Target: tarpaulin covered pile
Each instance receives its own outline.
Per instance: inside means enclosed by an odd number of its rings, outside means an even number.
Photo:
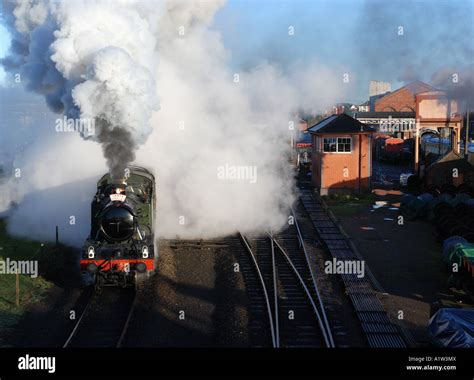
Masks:
[[[433,345],[440,347],[455,348],[474,348],[474,309],[468,308],[464,309],[452,308],[442,308],[431,317],[428,327],[428,331]]]

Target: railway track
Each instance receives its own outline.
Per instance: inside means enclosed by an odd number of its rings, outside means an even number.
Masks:
[[[253,282],[247,284],[249,294],[254,307],[258,304],[260,317],[267,321],[266,326],[270,336],[270,342],[273,347],[336,347],[322,298],[318,288],[316,279],[311,267],[295,212],[292,212],[294,224],[278,235],[268,234],[264,237],[255,237],[251,238],[240,234],[240,238],[248,254],[255,273]],[[261,292],[259,298],[256,292]],[[247,273],[247,278],[252,277]],[[257,299],[260,298],[260,306]]]
[[[296,223],[283,233],[273,236],[248,237],[241,234],[213,240],[169,240],[170,247],[177,250],[183,249],[204,250],[218,248],[232,253],[239,263],[239,270],[244,278],[249,311],[248,330],[253,345],[268,347],[335,347],[335,344],[322,299],[314,276],[309,265],[307,256],[296,216],[292,215]]]
[[[121,347],[127,334],[128,326],[134,310],[137,294],[135,288],[109,288],[105,287],[97,291],[92,291],[89,300],[62,348],[71,347]]]
[[[385,312],[376,298],[368,280],[354,279],[354,275],[329,276],[324,274],[322,268],[328,255],[339,258],[353,257],[344,237],[317,200],[303,186],[301,190],[302,196],[291,211],[293,222],[280,232],[263,236],[246,236],[238,234],[220,239],[204,240],[185,240],[173,239],[168,242],[172,249],[210,250],[221,249],[232,254],[238,263],[245,285],[248,302],[248,328],[250,340],[254,346],[291,347],[335,347],[362,346],[368,343],[371,347],[404,347],[396,328],[388,320]],[[124,340],[135,303],[135,290],[104,288],[101,293],[92,296],[63,347],[120,347]],[[354,329],[354,323],[361,325]],[[353,332],[359,328],[361,332]]]

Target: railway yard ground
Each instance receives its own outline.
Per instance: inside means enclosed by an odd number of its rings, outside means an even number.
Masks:
[[[227,246],[218,240],[203,242],[162,240],[159,245],[160,258],[158,266],[159,270],[142,292],[127,335],[129,339],[124,340],[124,346],[137,347],[205,347],[248,346],[245,286],[240,275],[232,270],[237,259],[231,251],[226,250]]]
[[[259,309],[261,305],[250,305],[262,294],[255,284],[254,273],[247,254],[238,237],[204,241],[162,240],[159,244],[160,257],[158,262],[159,272],[147,281],[145,287],[138,292],[136,304],[122,346],[129,347],[230,347],[271,346],[270,334],[265,325],[267,315]],[[77,321],[69,319],[71,310],[75,311],[77,320],[86,307],[90,295],[78,288],[51,285],[51,289],[45,293],[42,301],[31,306],[20,319],[16,327],[3,336],[2,345],[20,347],[62,347]],[[331,323],[337,322],[335,333],[337,343],[343,346],[367,346],[366,340],[348,299],[344,297],[344,287],[334,278],[326,278],[319,283]],[[308,236],[315,242],[307,246],[313,265],[322,274],[325,260],[314,236]],[[72,346],[81,346],[85,338],[75,336]],[[101,307],[101,302],[93,301],[90,307],[93,313]],[[84,323],[86,331],[92,325],[86,315]],[[97,346],[96,342],[91,342],[90,346]],[[300,315],[296,309],[297,321]],[[237,262],[240,270],[235,270]],[[305,305],[295,305],[304,309]]]
[[[162,241],[159,245],[160,257],[158,262],[159,272],[148,280],[145,286],[138,293],[135,307],[122,345],[133,347],[197,347],[244,346],[248,345],[248,338],[246,334],[245,287],[238,276],[231,272],[234,261],[221,244],[208,244],[202,248],[194,244],[178,246],[170,241]],[[16,327],[2,334],[2,345],[20,347],[62,347],[87,303],[90,295],[76,287],[55,286],[51,284],[49,291],[44,293],[42,300],[31,305],[16,321]],[[101,307],[100,302],[92,302],[90,308],[93,313]],[[75,312],[76,320],[69,319],[71,310]],[[86,314],[84,322],[87,326],[89,316]],[[78,341],[82,342],[83,338],[79,336]]]
[[[125,333],[120,339],[120,345],[126,347],[228,347],[271,346],[267,313],[257,275],[242,240],[237,236],[210,240],[160,240],[158,244],[158,270],[135,295],[106,297],[106,292],[98,294],[78,287],[78,273],[71,271],[55,278],[48,275],[55,270],[44,260],[46,269],[39,291],[32,289],[29,297],[28,279],[23,284],[25,297],[21,309],[15,309],[13,294],[3,295],[2,319],[11,323],[0,335],[0,346],[32,347],[62,347],[85,309],[82,331],[92,330],[88,326],[107,323],[106,305],[122,317],[115,320],[115,334],[120,335],[123,323],[127,319]],[[393,325],[400,324],[398,318],[403,311],[402,325],[418,345],[428,344],[426,329],[432,303],[441,299],[450,299],[446,285],[447,276],[439,259],[441,248],[433,226],[423,221],[405,221],[402,226],[397,223],[398,210],[401,194],[399,190],[390,190],[390,178],[382,176],[385,188],[360,196],[337,196],[325,198],[325,202],[384,290],[375,292],[378,300],[367,301],[365,291],[358,293],[361,286],[371,286],[324,273],[325,262],[332,259],[332,251],[350,253],[351,248],[341,247],[346,244],[333,229],[317,204],[296,203],[295,208],[300,230],[292,226],[274,236],[279,241],[296,262],[303,256],[297,242],[303,239],[308,256],[306,260],[316,275],[317,283],[337,347],[361,347],[378,345],[377,339],[399,339],[385,316],[385,310]],[[264,237],[248,236],[249,249],[254,251],[254,257],[267,272],[262,274],[272,300],[275,294],[272,285],[278,286],[277,290],[281,309],[273,317],[282,324],[281,339],[291,345],[311,345],[311,338],[319,335],[310,321],[312,313],[282,255],[277,253],[277,282],[272,281],[271,266],[268,267],[270,241]],[[9,237],[2,222],[2,245],[6,250],[15,247],[16,252],[38,250],[38,243]],[[64,254],[58,265],[74,268],[75,252],[67,247],[44,246],[40,252],[45,257],[60,250]],[[92,335],[92,343],[88,345],[88,336],[77,332],[70,346],[101,346],[101,337]],[[298,326],[281,319],[295,310],[308,320]],[[329,239],[324,245],[314,226],[328,224]],[[112,305],[125,298],[134,299],[129,321],[127,308]],[[373,308],[380,319],[368,321],[367,307]],[[369,342],[365,332],[374,329],[386,332],[379,336],[375,333]],[[104,346],[114,346],[118,338],[109,336]],[[298,270],[308,271],[302,260]],[[383,166],[378,166],[379,173],[384,173]],[[348,289],[351,284],[360,288]],[[308,203],[308,195],[302,195]]]
[[[270,331],[265,324],[268,319],[256,273],[241,239],[237,236],[208,240],[160,240],[159,245],[158,272],[148,280],[143,288],[138,291],[126,332],[120,344],[125,347],[229,347],[272,346]],[[127,315],[127,306],[116,306],[117,302],[131,296],[107,296],[107,291],[97,293],[79,288],[74,273],[70,273],[71,282],[57,281],[43,294],[41,301],[32,302],[10,330],[2,333],[2,345],[18,347],[61,347],[68,341],[67,346],[114,346],[120,334],[121,327]],[[324,261],[328,256],[321,247],[311,222],[300,203],[297,209],[297,219],[301,222],[302,236],[297,238],[295,226],[289,227],[287,232],[276,236],[285,249],[289,249],[300,270],[306,271],[305,281],[310,281],[301,250],[298,246],[298,239],[303,239],[309,256],[309,261],[316,274],[316,278],[337,345],[341,347],[360,347],[369,345],[341,281],[335,276],[323,275]],[[316,319],[312,323],[312,312],[290,269],[284,262],[284,255],[278,254],[280,281],[286,281],[285,285],[277,284],[282,309],[276,312],[280,313],[281,323],[288,319],[282,333],[282,344],[291,337],[292,345],[312,345],[312,336],[318,336]],[[268,261],[269,253],[266,244],[259,246],[265,237],[252,236],[249,240],[258,260]],[[93,332],[95,324],[106,325],[110,335],[106,337],[102,332]],[[71,339],[71,334],[85,309],[82,326]],[[264,274],[269,290],[271,286],[271,271]],[[114,321],[107,322],[111,313],[115,315]],[[295,323],[288,317],[290,313],[295,315]]]
[[[378,294],[390,317],[394,320],[403,315],[402,323],[417,344],[422,346],[428,344],[427,326],[430,315],[431,303],[441,300],[451,300],[452,296],[448,292],[447,283],[448,275],[442,265],[441,258],[442,242],[438,241],[434,225],[422,220],[410,221],[405,220],[403,225],[398,224],[398,210],[402,193],[398,190],[374,189],[372,193],[358,200],[353,197],[329,199],[326,202],[368,265],[385,292]]]

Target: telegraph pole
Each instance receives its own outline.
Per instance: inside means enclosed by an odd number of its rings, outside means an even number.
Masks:
[[[468,108],[467,111],[466,123],[465,132],[465,138],[464,153],[466,160],[468,157],[468,155],[469,151],[468,149],[469,141],[470,124],[469,115],[470,112]]]
[[[414,173],[415,175],[419,175],[419,148],[420,140],[419,135],[420,131],[419,124],[419,119],[416,119],[415,130],[414,152],[414,163],[413,167]]]
[[[15,286],[16,290],[16,301],[15,303],[18,308],[20,305],[20,275],[17,269],[16,278],[16,282]]]

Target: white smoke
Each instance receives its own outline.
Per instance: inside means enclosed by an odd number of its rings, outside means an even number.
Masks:
[[[158,109],[156,83],[151,72],[157,64],[155,50],[156,41],[154,24],[146,21],[140,11],[144,11],[131,2],[101,1],[83,1],[65,2],[20,1],[15,5],[7,3],[11,8],[10,26],[13,30],[16,46],[21,46],[10,59],[5,62],[6,68],[20,73],[26,77],[28,89],[45,95],[49,106],[54,112],[63,112],[69,117],[98,121],[96,134],[90,138],[100,142],[112,173],[120,177],[126,165],[133,160],[136,148],[143,143],[151,132],[149,121],[152,113]]]
[[[6,121],[2,116],[1,139],[1,150],[3,154],[0,158],[0,164],[6,176],[0,179],[0,214],[8,215],[8,228],[11,233],[44,241],[52,241],[55,237],[55,226],[59,226],[59,236],[61,241],[76,245],[82,244],[89,231],[90,225],[90,203],[95,191],[95,182],[107,170],[100,146],[92,141],[85,141],[76,133],[56,133],[54,126],[57,115],[50,113],[46,107],[37,104],[37,99],[17,89],[0,87],[0,97],[8,102],[8,96],[13,96],[13,103],[6,103],[1,111],[6,113]],[[28,118],[15,110],[27,110]],[[8,144],[14,148],[9,151],[5,149]]]
[[[349,86],[342,81],[344,71],[328,68],[318,62],[298,60],[284,71],[266,61],[251,70],[236,72],[229,68],[230,53],[223,45],[220,34],[211,27],[214,14],[223,6],[223,1],[173,1],[167,2],[104,1],[24,2],[13,4],[7,13],[14,32],[13,54],[2,62],[13,73],[20,71],[28,79],[27,88],[43,95],[52,110],[72,117],[95,118],[99,129],[91,140],[100,143],[110,170],[118,170],[132,161],[152,169],[157,179],[158,204],[157,229],[160,236],[203,237],[221,236],[238,231],[262,231],[280,228],[288,219],[288,208],[295,197],[287,157],[291,135],[298,122],[294,112],[300,109],[319,110],[335,102]],[[80,165],[88,165],[86,170],[72,169],[70,159],[53,163],[55,171],[41,161],[50,151],[57,151],[56,142],[48,138],[38,141],[24,163],[42,182],[23,176],[29,190],[10,219],[10,229],[16,233],[40,236],[41,219],[35,216],[35,208],[43,213],[43,220],[55,212],[54,202],[46,190],[88,180],[105,165],[97,156],[98,145],[75,138],[64,154]],[[82,217],[76,235],[85,235],[65,240],[76,243],[85,237],[90,221]],[[75,201],[55,192],[62,206],[69,210],[68,204]],[[244,177],[236,178],[233,169],[242,171]],[[256,174],[255,181],[248,177],[249,172]],[[67,194],[74,194],[74,186],[70,186]],[[44,191],[34,191],[39,185]]]

